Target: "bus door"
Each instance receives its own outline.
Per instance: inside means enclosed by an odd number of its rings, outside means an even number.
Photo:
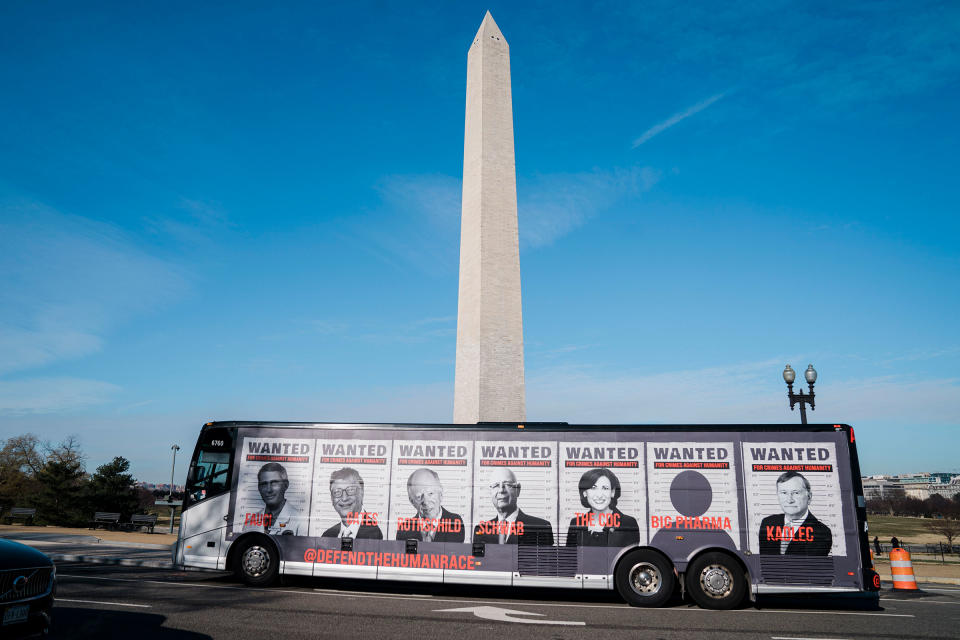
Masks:
[[[234,442],[234,429],[208,429],[203,432],[189,469],[178,543],[178,561],[211,569],[225,569],[226,554],[224,548],[224,539],[228,516]]]

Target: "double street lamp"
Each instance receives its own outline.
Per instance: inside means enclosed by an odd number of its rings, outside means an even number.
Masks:
[[[810,364],[804,373],[809,389],[809,394],[805,394],[801,388],[798,393],[793,393],[793,384],[796,378],[796,373],[788,363],[783,372],[783,378],[788,387],[788,395],[791,411],[794,411],[794,405],[799,403],[802,424],[807,424],[805,405],[809,403],[811,410],[815,410],[815,403],[814,384],[817,378],[817,372]]]

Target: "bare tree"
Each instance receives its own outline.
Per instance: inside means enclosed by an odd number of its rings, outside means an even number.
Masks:
[[[942,519],[935,519],[926,523],[926,527],[931,531],[936,534],[944,536],[947,540],[947,544],[952,547],[952,542],[955,537],[960,536],[960,520],[948,519],[944,518]]]
[[[43,447],[47,455],[47,461],[51,460],[63,464],[71,464],[76,463],[82,466],[84,461],[84,456],[80,449],[79,437],[75,434],[71,434],[55,445],[50,442],[45,442]]]
[[[7,439],[0,450],[0,466],[11,471],[17,471],[34,477],[43,466],[45,461],[39,450],[41,441],[33,434],[24,434]]]

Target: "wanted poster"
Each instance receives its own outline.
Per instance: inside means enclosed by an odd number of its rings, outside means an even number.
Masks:
[[[647,467],[650,501],[650,531],[653,538],[660,530],[670,530],[663,535],[675,535],[678,531],[711,532],[717,541],[723,539],[727,548],[739,548],[738,496],[734,460],[734,446],[732,442],[687,442],[647,442]]]
[[[484,542],[490,544],[533,544],[550,547],[555,544],[554,534],[557,530],[557,443],[553,441],[524,441],[520,443],[516,441],[476,441],[475,447],[473,519],[476,524],[473,531],[473,542]]]
[[[766,555],[846,556],[839,478],[836,462],[836,447],[834,442],[789,442],[761,443],[743,442],[745,486],[747,501],[749,547],[752,552]]]
[[[315,444],[314,439],[246,437],[240,443],[239,475],[233,525],[233,533],[257,530],[273,535],[308,536],[308,517]]]
[[[387,535],[389,539],[402,540],[412,539],[427,542],[469,542],[470,483],[473,443],[468,441],[440,440],[395,440],[393,446],[392,478],[390,489],[390,515]]]
[[[621,547],[646,543],[646,494],[643,463],[643,444],[638,442],[602,442],[596,443],[574,442],[559,442],[560,465],[559,474],[559,523],[560,543],[569,546],[590,546]]]
[[[391,440],[332,439],[316,440],[317,453],[313,478],[313,499],[310,516],[310,535],[320,537],[348,537],[356,539],[384,539],[389,504],[390,460],[393,444]]]

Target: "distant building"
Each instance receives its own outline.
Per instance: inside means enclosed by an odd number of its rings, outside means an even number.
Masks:
[[[865,499],[883,499],[901,491],[907,497],[921,500],[925,500],[932,495],[941,495],[949,500],[960,493],[960,475],[943,472],[923,472],[908,474],[863,476],[862,478]]]
[[[169,492],[171,485],[168,483],[159,483],[161,484],[138,481],[135,485],[149,491],[156,491]],[[173,485],[173,492],[184,492],[184,485]]]
[[[869,500],[874,499],[882,499],[890,497],[904,491],[904,485],[891,479],[887,476],[862,477],[862,482],[864,493],[864,497]]]

